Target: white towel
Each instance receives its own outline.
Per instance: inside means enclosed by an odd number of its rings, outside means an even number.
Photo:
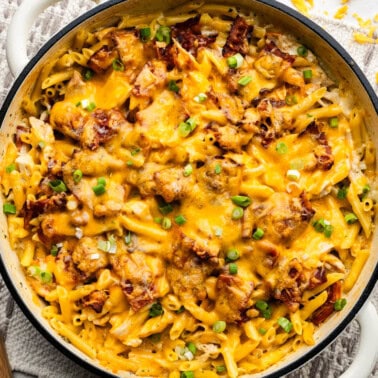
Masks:
[[[96,377],[68,359],[50,344],[36,331],[11,298],[3,282],[0,277],[0,328],[6,335],[6,345],[8,352],[11,366],[18,377],[22,373],[40,378],[87,378]],[[314,378],[337,378],[351,362],[358,342],[358,326],[354,321],[337,339],[334,343],[327,348],[320,355],[297,371],[288,375],[287,378],[309,377]],[[66,0],[46,11],[42,16],[38,18],[31,32],[28,50],[30,55],[35,54],[40,46],[53,34],[65,24],[95,5],[89,0]],[[378,70],[378,45],[361,45],[353,42],[351,36],[351,27],[336,21],[317,16],[313,19],[322,26],[345,47],[366,74],[376,91],[375,74]],[[0,0],[0,105],[3,101],[14,79],[9,72],[5,58],[5,45],[6,31],[12,15],[21,0]],[[378,290],[376,289],[372,299],[377,307],[378,297]],[[377,366],[371,377],[378,377],[378,363]]]

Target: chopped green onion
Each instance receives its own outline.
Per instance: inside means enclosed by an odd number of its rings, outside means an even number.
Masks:
[[[264,230],[260,228],[257,228],[253,234],[253,236],[252,234],[253,239],[258,240],[262,239],[262,238],[264,235]]]
[[[317,232],[322,233],[328,238],[330,237],[333,231],[333,227],[328,220],[322,219],[321,219],[314,221],[312,224],[314,228]]]
[[[340,311],[344,308],[347,303],[347,300],[344,298],[340,298],[336,300],[334,304],[334,310],[336,311]]]
[[[57,245],[52,245],[50,252],[51,255],[55,257],[56,257],[59,251],[59,249]]]
[[[159,205],[159,211],[164,215],[166,215],[173,211],[173,206],[170,204],[164,202],[160,204]]]
[[[41,149],[45,148],[46,144],[44,141],[40,141],[38,144],[38,147]]]
[[[297,48],[297,53],[299,56],[306,57],[308,54],[308,49],[304,46],[302,45]]]
[[[332,128],[337,128],[339,123],[338,117],[333,117],[329,119],[329,126]]]
[[[348,187],[347,186],[343,186],[338,190],[337,194],[337,198],[341,199],[345,199],[347,196],[348,191]]]
[[[128,245],[131,243],[132,239],[132,234],[129,230],[127,234],[126,233],[124,240],[125,238],[125,244]]]
[[[133,166],[133,162],[131,161],[127,161],[126,165],[127,163],[127,167],[128,165],[129,167]]]
[[[154,220],[155,223],[160,224],[162,223],[162,219],[164,218],[160,217],[155,217]]]
[[[155,302],[157,303],[153,303],[149,310],[149,317],[156,317],[161,315],[164,314],[164,310],[160,302]]]
[[[178,310],[174,311],[178,314],[183,313],[185,310],[185,308],[182,304],[181,306]]]
[[[227,63],[229,67],[234,69],[236,68],[240,68],[242,65],[244,61],[244,60],[243,56],[239,53],[236,54],[227,58]]]
[[[52,281],[52,277],[53,279],[52,273],[51,273],[47,271],[42,271],[40,274],[40,278],[42,282],[48,284],[46,283],[51,283]]]
[[[180,374],[180,378],[194,378],[194,372],[192,371],[182,371]]]
[[[288,332],[289,334],[293,327],[293,325],[288,319],[284,317],[280,317],[277,321],[278,324],[287,334]]]
[[[89,100],[87,99],[85,99],[80,102],[77,103],[76,106],[80,106],[80,104],[83,108],[84,109],[90,112],[94,110],[96,108],[96,104],[93,102],[89,102]]]
[[[367,184],[363,187],[362,191],[362,195],[359,195],[359,196],[361,200],[361,201],[366,200],[364,199],[368,196],[367,195],[370,191],[371,190],[370,185]]]
[[[180,89],[175,80],[170,80],[168,83],[168,89],[173,92],[178,93]]]
[[[344,218],[347,224],[352,224],[357,222],[358,220],[357,216],[353,213],[348,213],[346,214],[345,214]]]
[[[186,347],[187,347],[190,352],[194,355],[196,354],[197,350],[197,349],[194,343],[193,342],[189,342]]]
[[[265,335],[267,332],[268,331],[264,328],[259,328],[258,331],[261,335]]]
[[[307,69],[309,70],[304,70],[303,72],[303,76],[305,80],[308,80],[312,78],[313,74],[311,69]]]
[[[220,365],[216,366],[216,372],[219,373],[224,373],[226,371],[226,367],[223,365]]]
[[[119,59],[117,58],[113,60],[112,65],[113,69],[116,71],[124,71],[125,69],[124,65],[122,61]]]
[[[222,228],[218,227],[214,227],[214,230],[215,236],[220,237],[222,236],[223,232]]]
[[[103,177],[101,177],[97,179],[97,183],[101,185],[106,186],[106,179]]]
[[[233,202],[235,204],[242,207],[246,207],[250,205],[252,201],[251,200],[248,196],[236,195],[238,196],[232,196],[231,199]]]
[[[14,172],[12,171],[16,170],[16,164],[13,163],[13,164],[8,165],[6,168],[6,172],[9,173]]]
[[[286,95],[285,101],[286,105],[290,106],[294,105],[298,103],[298,100],[296,96],[294,95],[288,95],[287,97]]]
[[[288,179],[294,181],[298,181],[300,177],[300,172],[298,170],[294,169],[290,169],[288,170],[286,175]]]
[[[3,203],[3,213],[6,214],[16,214],[16,206],[13,204],[9,203],[5,203],[4,205]]]
[[[169,27],[165,26],[160,26],[155,35],[156,39],[160,42],[164,42],[167,44],[169,44],[171,40],[171,31]]]
[[[174,218],[174,219],[176,223],[176,224],[181,225],[185,224],[187,220],[186,219],[182,214],[179,215]]]
[[[232,212],[232,219],[234,220],[238,220],[242,218],[244,214],[244,212],[243,208],[239,207],[235,207]]]
[[[196,127],[196,123],[195,119],[191,118],[188,118],[185,122],[181,122],[179,125],[179,133],[181,137],[187,137]]]
[[[92,188],[92,189],[96,196],[99,196],[105,193],[106,191],[106,190],[105,186],[101,184],[98,184],[93,187]]]
[[[146,28],[141,28],[139,31],[140,38],[142,42],[145,42],[149,40],[151,36],[151,31],[150,27],[144,27]]]
[[[183,175],[186,177],[190,176],[192,174],[193,170],[193,168],[191,164],[187,164],[184,168]]]
[[[78,169],[73,172],[73,179],[76,184],[80,182],[83,176],[82,170]]]
[[[235,261],[239,259],[240,258],[240,254],[238,250],[234,249],[231,249],[227,252],[226,257],[226,261],[230,262],[231,261]]]
[[[236,263],[230,263],[229,266],[229,273],[232,275],[234,275],[238,273],[238,267]]]
[[[138,147],[136,148],[131,151],[131,156],[135,156],[142,150]]]
[[[64,192],[67,191],[67,188],[65,184],[62,180],[57,179],[55,180],[50,181],[49,186],[52,190],[58,193]]]
[[[270,319],[272,315],[272,310],[268,303],[262,300],[258,300],[255,304],[255,306],[260,312],[262,316],[266,319]]]
[[[226,322],[224,321],[216,321],[213,325],[212,327],[213,331],[217,333],[221,333],[225,331],[226,327]]]
[[[194,97],[194,101],[198,103],[202,103],[206,101],[207,99],[207,95],[204,93],[199,93],[198,95]]]
[[[98,241],[97,248],[105,252],[113,254],[116,253],[117,247],[116,240],[113,235],[110,235],[108,239],[109,240],[100,240]]]
[[[276,148],[276,152],[281,155],[283,155],[287,153],[288,152],[288,148],[286,144],[283,142],[279,142],[278,144],[277,142]]]
[[[215,171],[215,174],[219,175],[222,171],[222,167],[218,162],[215,166],[214,173]]]
[[[166,217],[165,216],[162,220],[162,221],[161,225],[163,229],[167,230],[171,228],[172,227],[172,223],[170,219]]]
[[[43,283],[47,284],[52,282],[53,276],[51,272],[40,270],[42,269],[38,266],[30,266],[28,269],[28,274],[37,278]]]
[[[242,78],[238,80],[238,84],[242,86],[246,86],[248,84],[252,81],[252,77],[250,76],[246,76],[242,77]]]
[[[84,75],[84,79],[87,81],[91,80],[94,75],[94,72],[90,69],[89,69],[85,71]]]
[[[371,189],[370,185],[367,184],[363,186],[362,192],[363,194],[367,194]]]

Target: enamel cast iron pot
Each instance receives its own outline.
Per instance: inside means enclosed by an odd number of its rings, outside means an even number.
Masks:
[[[21,102],[26,92],[35,80],[40,70],[48,60],[68,45],[78,30],[100,26],[111,25],[120,14],[133,14],[163,11],[186,2],[186,0],[156,0],[152,1],[128,0],[112,0],[98,6],[72,22],[56,35],[28,62],[26,51],[26,44],[28,33],[36,17],[46,8],[60,0],[24,0],[14,16],[8,32],[7,49],[8,62],[12,73],[17,78],[0,112],[1,136],[0,153],[3,157],[6,138],[9,138],[20,117]],[[303,347],[266,371],[249,377],[280,377],[294,370],[315,356],[337,337],[355,317],[360,324],[361,338],[358,353],[349,369],[341,376],[345,378],[359,378],[368,377],[375,365],[378,355],[378,316],[374,307],[367,299],[377,281],[378,273],[378,227],[376,227],[372,245],[372,252],[356,284],[347,297],[348,305],[343,311],[331,317],[316,333],[316,344],[311,347]],[[219,0],[215,2],[230,5],[239,5],[261,15],[270,23],[280,25],[289,33],[300,37],[301,42],[311,49],[332,78],[347,80],[366,112],[367,128],[378,151],[378,98],[362,72],[349,55],[335,40],[322,29],[300,14],[273,0]],[[16,254],[11,250],[8,242],[6,220],[2,213],[0,219],[0,270],[9,289],[19,305],[31,322],[45,337],[70,358],[103,377],[113,375],[68,343],[51,329],[48,323],[41,315],[40,307],[33,298],[32,292],[26,282]]]

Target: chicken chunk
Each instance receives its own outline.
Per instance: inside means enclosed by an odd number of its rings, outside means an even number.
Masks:
[[[154,60],[146,63],[137,77],[134,85],[133,94],[138,97],[149,97],[153,95],[155,90],[161,88],[165,84],[167,76],[167,71],[165,63],[157,60]]]
[[[265,231],[266,236],[271,238],[274,241],[285,240],[290,241],[302,233],[307,226],[314,213],[310,203],[307,199],[304,193],[299,197],[292,197],[285,193],[274,193],[269,199],[269,203],[257,204],[251,205],[256,215],[256,224]]]
[[[162,196],[167,203],[171,202],[175,200],[179,200],[186,196],[191,187],[193,183],[193,177],[191,176],[185,177],[183,174],[183,169],[178,167],[168,168],[155,173],[154,175],[154,179],[156,186],[155,190],[157,194]]]
[[[217,312],[222,313],[225,321],[230,322],[236,322],[242,320],[243,311],[244,311],[252,305],[250,300],[253,289],[253,282],[247,282],[238,277],[227,274],[222,274],[218,277],[216,286],[218,295],[216,300],[215,309]]]
[[[104,290],[97,290],[81,299],[80,304],[85,308],[91,307],[96,313],[101,313],[104,305],[109,296]]]
[[[108,254],[98,249],[98,240],[100,240],[96,238],[84,237],[79,240],[72,254],[73,261],[78,268],[83,272],[90,275],[94,273],[100,269],[105,268],[109,263]]]
[[[156,281],[157,278],[152,270],[146,261],[145,256],[142,252],[136,251],[131,254],[126,253],[113,255],[110,256],[110,261],[114,271],[122,280],[121,285],[124,293],[134,311],[137,311],[149,304],[155,301],[158,296]]]

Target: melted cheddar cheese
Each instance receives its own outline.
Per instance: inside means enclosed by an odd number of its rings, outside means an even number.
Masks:
[[[27,116],[17,127],[1,166],[1,184],[11,243],[34,291],[48,303],[41,311],[57,332],[113,373],[157,377],[215,377],[225,371],[229,377],[263,371],[302,345],[313,345],[315,328],[346,304],[345,294],[353,285],[369,253],[374,205],[372,198],[374,152],[364,127],[363,111],[352,102],[343,85],[337,85],[326,76],[313,53],[277,28],[260,25],[255,17],[221,5],[188,5],[165,15],[150,17],[123,17],[117,27],[78,34],[71,49],[48,66],[24,103]]]

